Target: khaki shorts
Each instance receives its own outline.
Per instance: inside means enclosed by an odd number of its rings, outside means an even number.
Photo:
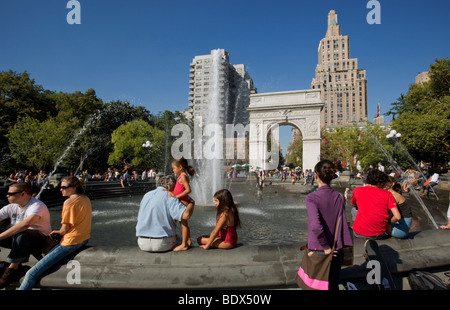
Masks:
[[[174,247],[178,245],[178,238],[175,234],[175,236],[164,237],[160,238],[138,237],[138,238],[137,242],[139,247],[142,251],[155,252],[164,252],[172,250]]]

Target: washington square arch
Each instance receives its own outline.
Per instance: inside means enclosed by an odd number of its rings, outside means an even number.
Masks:
[[[315,165],[320,159],[321,132],[320,127],[321,122],[320,117],[321,111],[324,105],[321,99],[320,90],[301,90],[280,92],[253,94],[250,97],[250,103],[247,109],[249,116],[250,123],[249,142],[249,158],[250,164],[253,168],[258,167],[268,170],[275,169],[278,165],[278,127],[284,125],[291,125],[300,130],[303,138],[303,169],[313,169]],[[271,143],[269,144],[269,139],[271,136]],[[271,149],[268,150],[269,145]]]

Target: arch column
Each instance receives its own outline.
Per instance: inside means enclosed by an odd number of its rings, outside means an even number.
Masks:
[[[320,112],[324,105],[321,101],[320,96],[320,90],[300,90],[298,91],[254,94],[250,96],[250,104],[248,108],[250,122],[249,145],[249,157],[250,163],[254,168],[258,166],[264,169],[270,170],[275,169],[278,165],[278,148],[273,145],[279,140],[277,128],[281,125],[292,125],[296,127],[301,131],[303,139],[303,169],[313,169],[315,165],[320,159]],[[272,135],[271,150],[267,150],[268,141],[267,136],[270,130],[276,133]]]

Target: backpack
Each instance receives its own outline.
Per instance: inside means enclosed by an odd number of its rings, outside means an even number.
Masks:
[[[449,288],[442,279],[432,273],[415,270],[410,273],[408,277],[408,281],[411,288],[411,290],[449,290]]]

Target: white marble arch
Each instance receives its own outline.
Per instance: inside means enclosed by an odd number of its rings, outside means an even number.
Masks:
[[[303,165],[302,169],[313,169],[315,165],[320,159],[320,145],[321,141],[320,116],[324,103],[321,101],[320,90],[311,90],[301,90],[280,92],[253,94],[250,97],[250,103],[247,109],[249,116],[250,123],[249,140],[249,159],[250,163],[254,168],[258,166],[266,170],[270,170],[275,169],[278,165],[278,150],[275,146],[268,150],[268,134],[271,129],[277,134],[272,135],[272,142],[278,141],[278,127],[281,125],[292,125],[299,129],[303,138]]]

